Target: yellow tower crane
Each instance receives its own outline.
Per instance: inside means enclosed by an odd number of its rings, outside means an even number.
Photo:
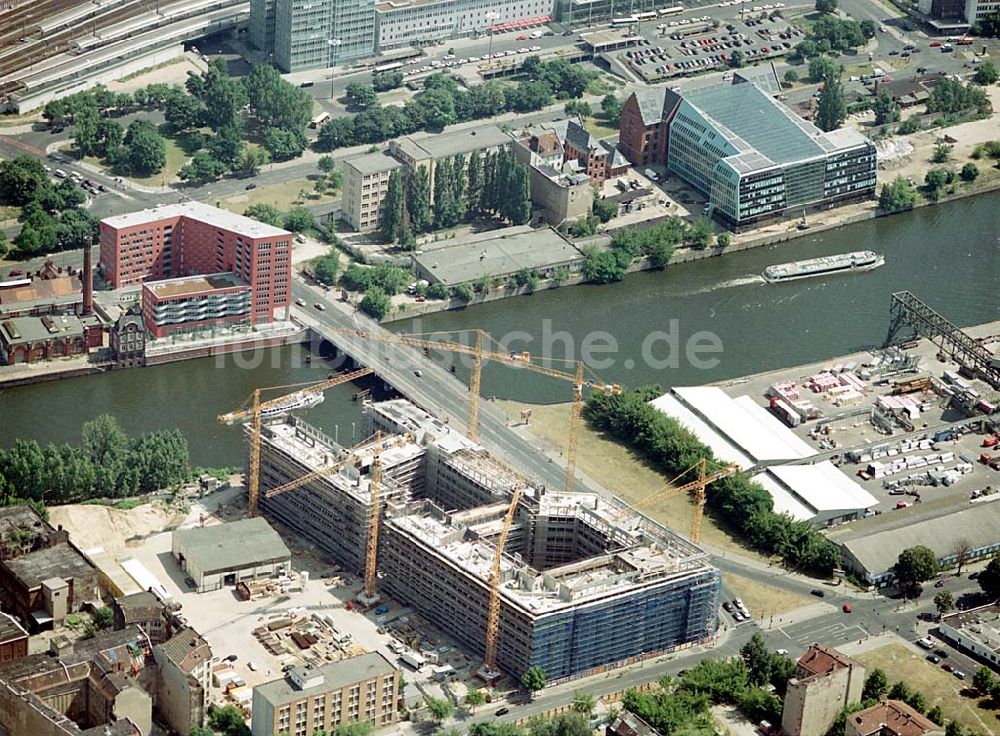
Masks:
[[[479,675],[487,682],[494,680],[498,671],[496,661],[499,633],[501,605],[500,587],[501,583],[501,563],[504,550],[522,494],[522,487],[518,485],[513,488],[511,501],[506,513],[494,553],[488,582],[489,588],[489,597],[486,629],[484,663]]]
[[[576,462],[584,388],[617,394],[622,390],[618,384],[606,384],[598,380],[592,381],[585,380],[585,365],[581,362],[576,363],[575,373],[555,369],[533,363],[530,352],[501,351],[484,347],[487,337],[492,344],[497,342],[481,329],[475,330],[475,345],[427,339],[392,333],[378,334],[336,327],[332,331],[390,344],[400,344],[421,349],[425,351],[436,350],[469,355],[474,359],[470,379],[470,402],[467,435],[472,441],[477,439],[482,364],[484,360],[491,360],[505,365],[517,367],[569,382],[573,384],[571,411],[566,460],[565,489],[571,491],[575,483]]]
[[[375,589],[377,566],[377,554],[381,499],[381,461],[380,457],[382,448],[381,432],[376,430],[372,466],[369,486],[370,498],[370,510],[363,591],[359,599],[366,606],[374,605],[378,599]]]
[[[688,492],[694,491],[695,506],[690,531],[690,539],[696,543],[700,542],[702,522],[706,500],[706,488],[708,484],[733,475],[740,472],[741,468],[735,464],[721,465],[720,469],[711,473],[707,473],[709,460],[702,458],[699,462],[684,471],[676,477],[667,485],[660,489],[649,494],[636,503],[621,510],[613,517],[612,521],[617,521],[627,514],[655,500],[664,499]],[[698,479],[676,487],[676,482],[697,468],[698,474]],[[716,462],[712,465],[720,466]]]
[[[248,499],[248,512],[251,517],[258,516],[260,468],[260,440],[263,411],[279,408],[288,401],[289,396],[296,394],[308,394],[322,392],[335,386],[350,382],[374,372],[371,368],[362,368],[351,372],[334,376],[326,380],[309,384],[298,384],[256,389],[248,400],[238,410],[218,416],[218,421],[229,424],[249,418],[251,426],[248,479],[247,477]],[[263,402],[261,396],[262,391],[294,388],[298,386],[306,386],[298,391]]]

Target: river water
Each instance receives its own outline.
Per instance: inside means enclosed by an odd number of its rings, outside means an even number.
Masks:
[[[497,337],[509,336],[508,346],[558,358],[580,358],[586,341],[594,371],[601,379],[631,385],[656,382],[662,385],[699,384],[840,355],[883,342],[888,327],[890,295],[908,289],[961,327],[1000,319],[1000,192],[812,235],[787,243],[634,275],[613,285],[570,287],[395,323],[392,328],[423,333],[481,327]],[[105,411],[115,414],[129,433],[178,427],[189,440],[193,463],[208,465],[237,465],[241,462],[239,429],[218,424],[215,415],[239,406],[256,386],[275,386],[322,379],[329,369],[318,359],[306,364],[303,347],[259,351],[246,359],[207,359],[0,390],[0,446],[24,437],[46,442],[78,441],[81,423]],[[885,253],[886,265],[869,273],[767,285],[758,277],[764,267],[773,263],[863,249]],[[483,394],[539,402],[567,400],[566,384],[535,375],[494,366],[483,372]],[[343,386],[327,392],[325,402],[307,412],[304,417],[347,442],[358,427],[360,406],[350,399],[355,387]],[[693,338],[702,349],[693,353],[687,348]],[[552,367],[570,368],[557,360]]]

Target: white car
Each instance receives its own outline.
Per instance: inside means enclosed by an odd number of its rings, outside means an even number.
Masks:
[[[303,299],[299,298],[295,300],[295,304],[298,306],[302,307],[306,306],[306,302]]]
[[[454,54],[446,54],[446,55],[442,57],[446,61],[455,59],[456,58]]]
[[[541,47],[536,45],[530,47],[530,51],[532,52],[536,52],[541,51]]]
[[[522,48],[517,49],[517,53],[520,54],[529,53],[529,48],[525,47],[520,47]]]

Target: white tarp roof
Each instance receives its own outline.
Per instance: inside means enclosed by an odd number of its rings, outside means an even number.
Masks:
[[[684,403],[717,429],[721,434],[741,451],[755,461],[802,459],[814,455],[814,450],[748,397],[741,397],[744,401],[734,400],[718,387],[677,387],[672,390]]]
[[[710,447],[716,458],[722,461],[736,463],[742,468],[750,468],[755,464],[752,460],[724,438],[679,401],[676,397],[667,393],[650,402],[653,407],[667,415],[672,417],[697,436],[699,440]]]
[[[797,496],[819,512],[830,511],[867,509],[878,504],[878,500],[827,460],[813,465],[796,465],[774,466],[769,471]]]
[[[786,514],[796,521],[811,521],[816,515],[816,511],[808,507],[797,499],[773,476],[768,471],[754,476],[753,480],[759,483],[772,496],[774,513]]]

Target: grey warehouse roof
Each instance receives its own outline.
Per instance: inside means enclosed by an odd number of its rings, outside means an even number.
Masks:
[[[369,653],[322,666],[319,669],[323,676],[323,683],[314,687],[301,690],[295,687],[288,678],[279,679],[259,685],[254,688],[254,697],[262,697],[275,708],[287,703],[306,698],[310,695],[340,690],[354,683],[393,674],[396,668],[380,653]]]
[[[430,135],[420,138],[409,135],[398,140],[397,145],[407,154],[418,160],[429,158],[437,159],[510,144],[512,140],[510,135],[493,124],[473,129],[462,130],[452,133],[440,135]]]
[[[290,558],[290,552],[280,537],[262,516],[233,522],[174,531],[173,535],[186,559],[192,562],[202,572],[239,569],[259,563]]]
[[[973,505],[956,513],[907,524],[905,519],[887,519],[894,524],[890,528],[876,529],[888,515],[873,517],[860,523],[848,535],[831,537],[852,555],[871,577],[876,577],[888,571],[896,562],[900,551],[906,548],[918,545],[928,546],[940,558],[953,554],[957,540],[968,540],[976,550],[1000,543],[1000,502],[990,502]]]
[[[500,230],[496,236],[425,251],[416,257],[417,263],[428,273],[447,286],[471,282],[485,276],[493,277],[516,273],[524,269],[541,269],[556,265],[562,265],[582,259],[582,254],[570,243],[553,230],[548,228],[540,230],[528,230],[506,235]]]

